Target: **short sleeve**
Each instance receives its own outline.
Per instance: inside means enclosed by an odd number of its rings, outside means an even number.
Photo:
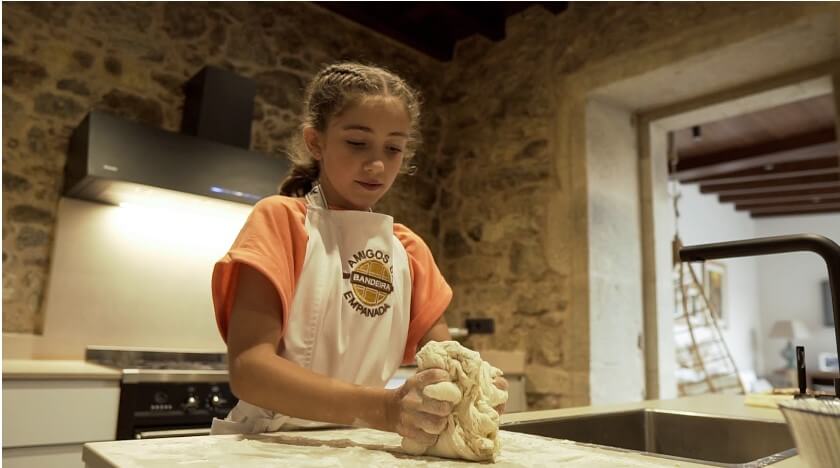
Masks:
[[[217,324],[221,336],[226,342],[229,321],[236,292],[239,264],[246,264],[262,273],[276,288],[282,307],[282,320],[285,327],[296,281],[301,270],[305,254],[307,239],[305,228],[305,205],[298,199],[279,196],[273,196],[262,200],[256,204],[236,239],[227,254],[215,264],[212,276],[212,296]]]
[[[443,314],[451,301],[453,294],[451,289],[436,264],[429,248],[421,238],[403,225],[394,224],[395,233],[407,252],[412,279],[412,291],[409,330],[403,359],[403,363],[409,363],[413,361],[420,341]]]

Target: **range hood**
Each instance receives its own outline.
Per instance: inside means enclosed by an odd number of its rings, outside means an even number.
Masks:
[[[251,125],[255,87],[252,81],[216,67],[206,67],[187,83],[181,134],[134,122],[102,111],[91,111],[72,134],[65,171],[64,196],[112,204],[121,204],[139,197],[191,194],[242,203],[253,204],[265,197],[277,193],[278,184],[290,171],[291,165],[286,159],[249,150]]]

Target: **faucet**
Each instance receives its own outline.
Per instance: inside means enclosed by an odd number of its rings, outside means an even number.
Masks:
[[[819,254],[825,262],[828,270],[831,302],[834,320],[835,338],[838,354],[840,356],[840,246],[824,236],[813,234],[790,235],[760,238],[689,246],[682,247],[679,251],[680,261],[693,262],[725,258],[744,257],[803,251],[809,251]],[[834,378],[835,397],[840,398],[840,378]]]

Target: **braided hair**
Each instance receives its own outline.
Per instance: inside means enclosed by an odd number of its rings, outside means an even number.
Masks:
[[[310,127],[324,133],[328,126],[329,120],[363,97],[376,96],[390,96],[398,98],[403,102],[411,122],[408,139],[404,153],[402,172],[409,172],[409,162],[413,157],[421,139],[419,131],[420,107],[420,97],[419,92],[410,87],[402,78],[384,68],[351,62],[342,62],[329,65],[317,73],[307,87],[304,94],[302,122],[293,142],[289,157],[293,165],[292,173],[281,183],[280,194],[288,196],[303,196],[311,190],[320,173],[320,166],[303,142],[303,128]]]

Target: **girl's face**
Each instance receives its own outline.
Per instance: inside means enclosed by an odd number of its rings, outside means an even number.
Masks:
[[[322,134],[311,128],[304,129],[304,138],[321,167],[319,179],[327,200],[333,208],[357,210],[368,210],[389,190],[401,168],[411,122],[402,102],[396,97],[365,97],[330,120],[326,132]]]

